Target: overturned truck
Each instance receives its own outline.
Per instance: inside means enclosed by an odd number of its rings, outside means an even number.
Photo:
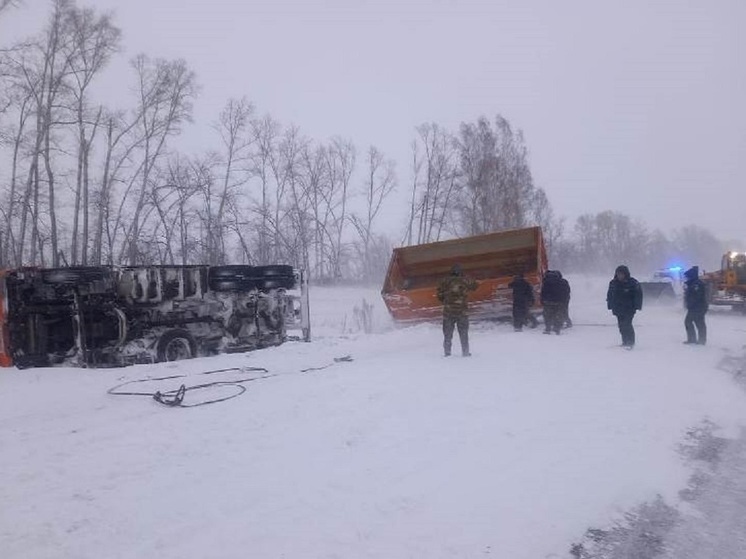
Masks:
[[[469,295],[469,313],[474,318],[500,318],[510,314],[512,303],[512,292],[508,285],[516,274],[521,273],[534,288],[536,295],[535,312],[540,309],[538,294],[543,276],[547,269],[547,257],[541,227],[531,227],[445,241],[411,246],[394,249],[382,291],[383,298],[392,317],[398,322],[412,322],[436,320],[442,316],[442,306],[436,295],[437,283],[449,273],[453,264],[459,264],[465,274],[479,281],[478,289]]]
[[[288,266],[196,266],[178,266],[27,268],[0,271],[0,365],[24,367],[66,365],[95,367],[118,366],[136,363],[170,361],[219,353],[247,351],[283,343],[288,339],[288,330],[299,329],[303,340],[310,340],[308,289],[305,274]]]

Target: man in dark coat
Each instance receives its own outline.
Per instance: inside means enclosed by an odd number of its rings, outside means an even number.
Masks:
[[[549,335],[552,331],[560,335],[563,319],[563,311],[564,289],[562,284],[561,277],[557,271],[548,270],[545,274],[542,284],[541,293],[541,301],[544,313],[545,328],[544,333]]]
[[[639,282],[631,276],[628,267],[624,265],[616,267],[615,276],[610,282],[607,294],[607,307],[617,317],[619,330],[622,337],[622,346],[631,349],[635,344],[635,332],[632,323],[635,313],[642,309],[643,295]]]
[[[562,304],[562,327],[569,328],[573,325],[571,320],[569,316],[569,304],[571,296],[571,288],[569,283],[567,279],[563,277],[560,271],[556,271],[559,276],[562,286],[562,293],[563,297]]]
[[[462,356],[470,356],[468,333],[469,323],[467,311],[468,307],[468,294],[477,288],[477,282],[470,278],[463,276],[460,265],[456,264],[452,267],[450,276],[442,279],[437,288],[437,297],[443,304],[443,317],[444,351],[445,356],[450,356],[454,329],[457,327],[462,348]]]
[[[513,281],[507,285],[512,291],[512,309],[514,328],[517,332],[522,331],[522,327],[529,321],[534,329],[537,325],[536,318],[530,314],[530,308],[534,305],[535,301],[534,293],[532,285],[525,279],[521,272],[515,276]]]
[[[687,340],[683,343],[690,344],[706,344],[707,334],[707,330],[705,320],[705,315],[708,309],[707,289],[705,284],[699,277],[699,270],[698,266],[694,266],[684,273],[686,279],[684,296],[687,313],[685,319],[685,327],[687,335]]]

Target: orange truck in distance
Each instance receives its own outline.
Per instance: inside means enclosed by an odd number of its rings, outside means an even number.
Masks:
[[[547,257],[541,227],[531,227],[394,249],[382,290],[382,296],[393,319],[398,322],[418,322],[438,320],[442,317],[442,306],[436,295],[437,283],[450,273],[453,264],[460,264],[464,274],[478,281],[478,288],[469,297],[469,316],[476,319],[491,319],[510,316],[512,303],[512,293],[508,285],[517,273],[523,273],[526,280],[534,287],[536,302],[534,310],[540,310],[539,295],[542,278],[548,267]]]

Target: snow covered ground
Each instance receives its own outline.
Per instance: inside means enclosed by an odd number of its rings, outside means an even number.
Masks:
[[[621,350],[615,322],[604,306],[606,279],[574,278],[571,313],[576,326],[560,336],[543,336],[538,329],[515,334],[507,324],[472,325],[472,358],[441,357],[442,334],[436,325],[394,328],[375,289],[313,289],[312,294],[314,341],[238,355],[113,370],[41,369],[0,371],[0,555],[3,559],[408,558],[564,558],[589,526],[608,526],[631,508],[660,496],[670,505],[686,507],[679,495],[693,471],[678,449],[688,431],[708,420],[718,425],[717,437],[735,438],[746,423],[746,391],[717,366],[725,356],[739,355],[746,340],[746,318],[726,312],[709,313],[710,346],[684,347],[683,312],[679,307],[647,307],[636,319],[638,346],[633,352]],[[243,366],[266,367],[273,376],[247,383],[244,395],[218,404],[187,409],[167,408],[148,398],[107,395],[108,388],[129,380],[183,374],[190,377],[129,387],[161,389],[204,382],[203,370]],[[363,334],[352,311],[364,298],[374,306],[374,334]],[[185,404],[230,394],[231,386],[187,393]],[[351,354],[355,361],[334,363],[333,358]]]

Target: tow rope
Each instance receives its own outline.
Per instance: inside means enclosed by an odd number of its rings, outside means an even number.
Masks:
[[[164,394],[158,391],[153,394],[153,399],[162,404],[169,406],[178,406],[182,405],[184,397],[186,393],[186,387],[183,383],[173,396],[169,396],[168,393]]]
[[[151,392],[123,391],[124,387],[137,384],[151,382],[158,382],[188,377],[186,375],[173,375],[161,377],[138,379],[125,382],[110,389],[106,393],[117,396],[149,396],[159,403],[171,407],[196,407],[225,401],[239,396],[246,391],[244,383],[276,376],[276,374],[270,374],[266,368],[258,367],[235,367],[231,368],[218,369],[201,372],[194,376],[210,375],[234,372],[249,375],[238,379],[213,381],[189,386],[182,384],[177,389]],[[216,387],[230,387],[232,393],[223,397],[192,403],[184,403],[187,393]]]
[[[324,366],[307,368],[294,373],[270,373],[268,369],[261,367],[238,367],[210,370],[199,373],[193,376],[203,376],[224,373],[238,373],[245,376],[232,380],[219,380],[188,386],[183,382],[178,388],[170,390],[157,390],[153,392],[121,390],[125,387],[142,383],[167,381],[186,377],[189,375],[174,375],[159,377],[130,380],[110,388],[106,393],[116,396],[147,396],[159,403],[168,407],[177,407],[188,408],[202,406],[226,401],[239,396],[246,392],[245,383],[268,378],[324,370],[337,363],[349,362],[353,361],[352,356],[347,355],[334,358],[332,362]],[[216,387],[229,388],[233,392],[226,396],[192,403],[184,403],[188,393]]]
[[[352,355],[345,355],[345,356],[333,358],[333,362],[323,366],[317,367],[313,367],[300,370],[301,373],[305,373],[314,371],[318,371],[326,369],[332,366],[337,363],[344,362],[352,362],[353,360]]]

